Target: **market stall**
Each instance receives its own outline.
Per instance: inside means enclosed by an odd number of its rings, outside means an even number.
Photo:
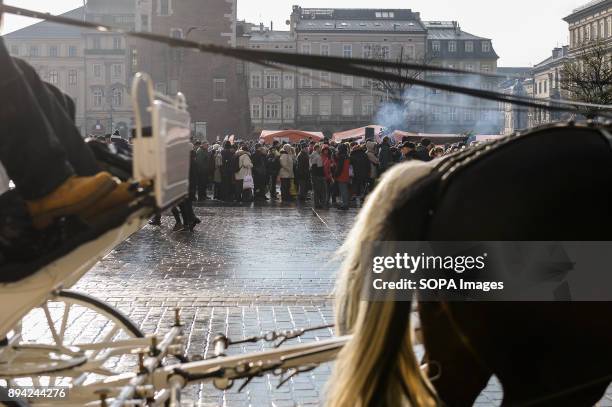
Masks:
[[[267,145],[271,145],[275,140],[282,142],[292,143],[297,143],[303,140],[321,141],[325,138],[322,132],[311,132],[296,130],[263,130],[260,135],[259,142]]]

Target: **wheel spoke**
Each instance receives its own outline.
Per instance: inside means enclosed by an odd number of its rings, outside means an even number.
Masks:
[[[65,333],[67,326],[68,321],[72,303],[64,303],[64,312],[61,325],[59,336],[62,342],[62,344],[65,338]]]
[[[57,347],[61,348],[63,347],[63,343],[61,342],[54,323],[51,317],[47,302],[42,307],[44,311],[47,321],[50,330],[54,340]]]

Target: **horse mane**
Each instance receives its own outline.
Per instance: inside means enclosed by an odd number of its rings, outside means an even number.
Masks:
[[[408,227],[402,222],[394,222],[394,213],[404,206],[415,183],[431,174],[438,161],[426,162],[411,161],[391,168],[383,176],[380,183],[367,200],[338,254],[345,256],[336,287],[336,325],[340,335],[353,334],[352,338],[338,356],[328,390],[328,405],[336,407],[399,406],[413,405],[427,407],[439,404],[431,383],[423,374],[413,350],[413,334],[410,319],[410,303],[389,300],[377,302],[362,300],[365,278],[371,271],[362,259],[369,258],[367,243],[385,241],[390,242],[404,240],[405,232],[401,229]]]

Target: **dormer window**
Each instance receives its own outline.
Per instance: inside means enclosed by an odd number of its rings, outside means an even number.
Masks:
[[[375,15],[376,18],[386,18],[386,19],[390,18],[394,18],[394,12],[380,11],[382,12],[376,12]]]
[[[483,43],[482,41],[482,52],[485,53],[490,52],[491,45],[490,44],[488,41],[484,41]]]

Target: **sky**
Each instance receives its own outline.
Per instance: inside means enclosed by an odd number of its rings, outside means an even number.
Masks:
[[[305,8],[401,8],[409,8],[420,13],[423,20],[457,20],[463,30],[475,35],[491,38],[495,49],[500,57],[498,66],[531,66],[547,58],[554,47],[567,44],[569,36],[567,24],[561,19],[570,14],[573,9],[588,2],[588,0],[409,0],[245,0],[238,0],[238,18],[255,23],[264,22],[267,26],[273,20],[275,29],[288,29],[285,23],[289,17],[293,4],[298,4]],[[4,0],[5,4],[58,14],[83,5],[83,0]],[[36,20],[6,15],[2,35],[33,23]]]

